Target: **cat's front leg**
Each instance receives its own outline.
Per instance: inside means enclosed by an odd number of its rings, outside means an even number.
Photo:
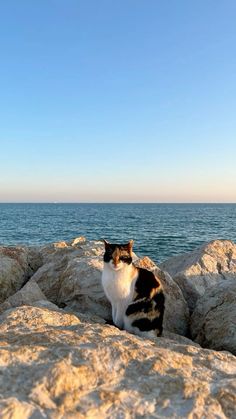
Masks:
[[[121,329],[123,329],[124,326],[123,315],[119,309],[117,305],[113,304],[112,307],[112,314],[113,324],[117,327]]]
[[[115,325],[119,328],[122,329],[124,328],[124,312],[123,308],[118,305],[116,308],[116,311],[115,316],[113,320]]]
[[[117,318],[115,322],[114,323],[119,329],[123,329],[124,327],[124,323],[123,318]]]
[[[112,305],[112,315],[113,323],[115,324],[116,315],[117,311],[117,307],[113,304]]]

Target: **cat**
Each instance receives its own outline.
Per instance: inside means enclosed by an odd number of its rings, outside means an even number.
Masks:
[[[150,337],[155,336],[161,336],[163,328],[163,321],[165,298],[161,284],[152,271],[134,266],[132,259],[132,255],[133,239],[126,244],[112,244],[103,239],[105,246],[104,259],[104,265],[102,275],[102,283],[105,294],[112,306],[112,317],[114,325],[120,328],[137,335]]]

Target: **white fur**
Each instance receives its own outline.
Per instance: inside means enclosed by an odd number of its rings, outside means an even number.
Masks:
[[[121,329],[124,328],[128,330],[127,316],[125,314],[127,308],[133,299],[135,282],[137,278],[137,272],[132,264],[129,265],[120,261],[116,268],[112,260],[108,263],[104,263],[104,266],[102,274],[102,284],[106,295],[112,306],[112,316],[114,324]]]

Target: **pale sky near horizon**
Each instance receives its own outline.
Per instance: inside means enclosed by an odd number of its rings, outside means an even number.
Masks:
[[[107,0],[42,0],[38,2],[27,0],[9,0],[0,4],[0,119],[0,202],[236,202],[236,0],[199,0],[195,2],[187,0],[121,0],[116,2]]]

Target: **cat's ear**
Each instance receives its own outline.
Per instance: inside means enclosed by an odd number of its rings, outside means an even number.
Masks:
[[[129,251],[131,251],[133,246],[134,240],[130,240],[127,246],[128,246]]]
[[[102,240],[104,244],[106,249],[110,244],[110,243],[104,239],[102,239]]]

